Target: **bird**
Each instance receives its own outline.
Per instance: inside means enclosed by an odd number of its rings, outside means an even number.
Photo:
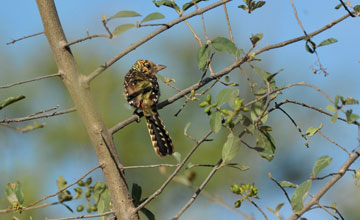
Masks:
[[[160,90],[157,78],[157,73],[167,67],[165,65],[155,64],[155,63],[145,59],[140,59],[133,65],[124,78],[124,95],[128,103],[135,108],[135,113],[141,109],[145,117],[148,130],[154,150],[158,156],[162,157],[173,154],[174,150],[174,145],[157,110],[157,105],[160,95]]]

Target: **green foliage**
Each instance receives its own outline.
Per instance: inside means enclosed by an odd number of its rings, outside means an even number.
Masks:
[[[24,97],[26,96],[21,95],[20,96],[12,97],[10,97],[6,99],[5,100],[0,102],[0,110],[9,105],[19,101],[26,98]]]
[[[193,1],[189,1],[191,2],[186,3],[182,6],[182,10],[185,11],[191,7],[194,6],[194,2],[197,4],[198,3],[202,1],[209,1],[207,0],[195,0]]]
[[[279,184],[284,188],[296,188],[297,187],[296,184],[294,184],[288,181],[280,181]]]
[[[108,18],[107,21],[109,21],[116,18],[132,17],[137,17],[142,15],[134,11],[120,11],[118,12],[114,15]]]
[[[250,38],[251,43],[252,42],[253,47],[254,47],[258,44],[257,43],[261,41],[264,36],[264,34],[262,33],[258,33],[254,35],[253,34]]]
[[[156,7],[164,6],[172,8],[177,11],[180,12],[180,8],[179,7],[176,3],[169,0],[158,0],[160,1],[153,0],[153,4],[154,3]]]
[[[335,98],[334,105],[329,105],[326,107],[328,111],[335,112],[332,117],[331,120],[332,124],[333,123],[338,119],[338,111],[343,109],[345,106],[359,104],[359,101],[351,97],[345,98],[343,96],[337,95]],[[353,123],[360,118],[360,116],[352,112],[352,109],[349,109],[345,111],[345,113],[346,119],[348,123]]]
[[[283,207],[284,203],[280,203],[276,206],[275,210],[272,209],[268,207],[266,208],[273,213],[274,214],[276,214],[274,215],[280,219],[282,219],[279,213],[280,209]]]
[[[143,23],[150,21],[161,19],[165,18],[166,17],[162,14],[158,12],[153,12],[155,13],[152,13],[148,15],[143,19],[142,19],[140,23],[142,24]]]
[[[203,46],[199,48],[198,53],[198,57],[197,55],[198,61],[198,66],[200,70],[204,70],[207,64],[210,54],[211,51],[209,46],[208,44],[204,44]]]
[[[266,126],[262,126],[259,128],[259,132],[258,130],[256,140],[256,145],[255,149],[260,155],[262,157],[268,161],[272,161],[273,157],[274,159],[274,154],[276,149],[276,145],[275,141],[268,131],[269,129],[270,128]]]
[[[228,163],[230,161],[236,156],[240,149],[240,138],[232,133],[231,131],[227,138],[227,140],[224,144],[222,151],[222,155],[223,163],[224,164]]]
[[[230,190],[233,194],[240,195],[242,198],[236,201],[235,204],[235,208],[239,208],[245,199],[246,200],[250,201],[251,198],[259,199],[258,194],[258,188],[253,185],[255,184],[240,184],[240,186],[236,184],[235,184],[230,187]]]
[[[62,202],[71,201],[73,198],[69,190],[64,190],[62,189],[66,188],[67,184],[67,183],[63,176],[61,176],[56,180],[56,184],[57,186],[59,191],[62,190],[63,190],[63,191],[58,194],[58,199],[62,204]]]
[[[217,112],[212,113],[209,118],[210,125],[210,129],[215,133],[216,133],[221,129],[222,121],[222,117],[220,112],[216,111]]]
[[[112,33],[114,37],[118,36],[128,30],[135,27],[135,24],[124,24],[117,26]]]
[[[303,206],[303,203],[310,189],[312,181],[310,180],[308,180],[304,182],[299,186],[297,188],[293,194],[291,198],[291,203],[292,209],[294,212],[298,212],[302,210]]]
[[[250,14],[251,13],[255,10],[259,8],[260,8],[265,5],[266,2],[264,1],[248,0],[243,0],[243,2],[247,5],[239,5],[238,8],[240,8],[246,11]]]
[[[22,190],[22,186],[19,180],[15,182],[12,182],[7,184],[5,187],[5,192],[7,199],[11,205],[13,211],[20,213],[22,212],[23,208],[22,203],[23,205],[24,199],[24,194]]]
[[[323,123],[321,123],[319,127],[316,127],[318,128],[312,126],[307,129],[305,134],[308,136],[312,136],[316,134],[323,126]]]
[[[141,199],[142,195],[142,190],[141,186],[135,183],[133,183],[132,188],[131,194],[133,199],[134,205],[137,206],[141,204],[145,199]],[[150,220],[155,220],[155,216],[150,210],[146,208],[143,208],[139,210]]]
[[[332,161],[332,158],[328,156],[324,155],[326,156],[322,156],[318,158],[313,167],[312,176],[312,177],[316,177],[318,173],[326,167],[330,165]]]
[[[331,44],[338,42],[335,38],[329,38],[323,41],[319,44],[316,46],[319,47]]]
[[[238,54],[238,50],[235,44],[230,40],[224,37],[217,37],[211,41],[212,46],[217,50],[222,52],[226,52],[234,56],[237,56]]]

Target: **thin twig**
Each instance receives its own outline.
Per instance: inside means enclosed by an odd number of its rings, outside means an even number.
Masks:
[[[341,0],[340,1],[341,3],[344,8],[349,14],[351,17],[356,17],[348,8],[345,3]]]
[[[248,197],[246,199],[259,210],[259,212],[263,215],[266,220],[268,220],[267,216],[266,215],[262,209],[252,200]]]
[[[143,165],[129,166],[125,166],[121,168],[124,169],[131,169],[146,168],[150,168],[165,167],[176,167],[179,165],[177,164],[154,164],[152,165]]]
[[[234,39],[231,26],[229,17],[227,8],[226,4],[223,4],[225,14],[228,28],[230,37],[230,39],[233,43],[234,41]]]
[[[46,118],[59,115],[65,114],[76,111],[76,109],[74,108],[64,110],[55,112],[44,114],[37,114],[36,112],[34,116],[34,114],[27,116],[19,118],[8,119],[4,119],[0,121],[0,123],[7,123],[16,122],[20,122],[37,119],[44,118]]]
[[[91,81],[121,58],[127,54],[134,50],[138,47],[151,39],[161,33],[177,24],[186,20],[190,18],[204,13],[214,8],[231,1],[232,0],[222,0],[201,9],[180,17],[170,22],[165,26],[163,26],[157,29],[142,39],[132,44],[127,48],[120,53],[109,60],[95,70],[87,76],[86,82],[90,82]]]
[[[70,46],[84,41],[87,40],[94,38],[105,37],[103,38],[107,38],[111,39],[110,38],[108,35],[102,34],[95,34],[93,35],[89,35],[85,37],[81,38],[80,38],[69,43],[65,45],[65,47],[69,47]]]
[[[64,188],[54,193],[44,197],[26,206],[28,208],[34,206],[39,203],[50,198],[55,196],[60,193],[66,190],[77,183],[95,170],[103,166],[100,164],[98,165],[87,172],[79,178],[72,183],[68,185]]]
[[[53,107],[45,110],[42,110],[40,111],[29,115],[29,117],[33,117],[33,116],[45,113],[51,111],[55,110],[59,108],[59,105],[57,105]]]
[[[26,83],[40,80],[53,77],[61,76],[63,74],[59,73],[54,73],[56,74],[53,74],[37,77],[33,79],[22,81],[7,85],[1,86],[0,85],[0,89],[7,88],[22,84]]]
[[[299,218],[314,205],[318,201],[319,201],[322,196],[336,183],[339,179],[343,177],[343,176],[351,165],[357,160],[360,155],[360,148],[359,150],[351,154],[344,164],[342,166],[338,171],[336,175],[335,175],[317,192],[312,199],[304,205],[301,211],[294,213],[290,216],[289,220],[294,220]]]
[[[350,156],[351,153],[344,147],[337,143],[322,132],[319,130],[318,129],[318,133],[325,138],[330,142],[337,146],[344,151]]]
[[[195,192],[191,198],[179,212],[171,219],[176,220],[192,205],[192,204],[196,199],[207,184],[216,172],[220,167],[222,163],[222,159],[219,160],[219,161],[213,168],[207,177]]]
[[[147,204],[159,195],[171,181],[178,173],[192,155],[202,143],[206,141],[208,137],[212,134],[212,131],[208,131],[202,139],[198,141],[195,145],[178,166],[168,178],[162,185],[158,190],[157,190],[143,202],[132,212],[130,216],[131,216],[136,213],[141,209]]]
[[[271,173],[269,171],[268,176],[269,178],[278,185],[285,195],[289,203],[290,205],[291,203],[291,201],[289,196],[287,192],[276,179],[273,178]]]
[[[29,38],[43,34],[44,34],[44,32],[41,32],[37,33],[21,37],[21,38],[16,39],[12,39],[12,41],[5,44],[8,45],[13,44],[17,42],[18,41],[19,41]]]
[[[109,215],[114,214],[114,211],[109,211],[107,212],[101,213],[88,215],[74,216],[70,217],[56,218],[50,218],[52,219],[46,218],[46,220],[65,220],[78,219],[93,218],[98,217],[105,216]]]

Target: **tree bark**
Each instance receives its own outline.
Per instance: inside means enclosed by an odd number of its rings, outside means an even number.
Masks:
[[[135,208],[131,198],[123,175],[121,171],[122,166],[119,161],[112,138],[101,117],[90,93],[90,88],[85,76],[81,74],[76,62],[71,52],[70,48],[64,47],[67,43],[57,12],[54,1],[52,0],[37,0],[37,3],[43,24],[44,28],[44,32],[47,38],[59,71],[62,75],[62,80],[71,96],[78,113],[81,117],[88,134],[95,149],[99,162],[102,166],[103,172],[108,185],[112,200],[112,208],[117,219],[129,219],[133,220],[139,218],[137,214],[129,216]]]

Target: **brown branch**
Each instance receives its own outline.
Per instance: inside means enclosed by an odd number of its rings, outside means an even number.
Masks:
[[[83,42],[83,41],[92,39],[93,38],[97,38],[102,37],[111,39],[110,38],[108,35],[102,34],[95,34],[93,35],[89,35],[85,37],[81,38],[80,38],[65,45],[65,47],[68,47],[77,43]]]
[[[294,220],[299,218],[314,205],[315,205],[326,192],[341,178],[343,177],[343,176],[351,165],[357,160],[360,155],[360,150],[358,150],[350,155],[348,159],[346,161],[338,171],[336,175],[335,175],[318,191],[310,201],[305,204],[301,211],[294,213],[290,216],[289,220]]]
[[[100,164],[98,165],[87,172],[79,178],[70,184],[68,185],[64,188],[54,193],[44,197],[26,206],[26,208],[32,207],[41,202],[57,195],[62,192],[66,190],[77,183],[81,180],[85,178],[88,175],[97,169],[103,166]]]
[[[93,218],[98,217],[105,216],[109,215],[114,214],[114,211],[110,211],[102,213],[101,213],[89,215],[74,216],[70,217],[56,218],[46,218],[46,220],[65,220],[78,219]]]
[[[206,141],[208,137],[212,134],[212,131],[208,131],[202,139],[198,141],[186,156],[183,160],[168,178],[162,185],[158,190],[157,190],[136,208],[132,213],[133,214],[137,213],[137,212],[150,202],[160,194],[161,194],[164,189],[179,172],[180,170],[185,164],[192,155],[202,143]]]
[[[214,8],[231,1],[232,0],[222,0],[201,9],[180,17],[170,22],[165,26],[163,26],[154,31],[150,34],[137,42],[132,44],[127,48],[120,53],[109,60],[95,70],[87,76],[86,81],[88,83],[91,81],[121,58],[127,54],[134,50],[138,47],[151,39],[161,33],[177,24],[186,20],[190,18],[201,14]]]
[[[155,164],[151,165],[143,165],[129,166],[125,166],[121,168],[123,169],[131,169],[146,168],[151,168],[166,167],[176,167],[180,164]]]
[[[41,32],[37,33],[21,37],[21,38],[16,39],[12,39],[12,41],[5,44],[8,45],[13,44],[17,42],[18,41],[19,41],[29,38],[34,37],[39,35],[44,34],[44,32]]]
[[[37,77],[33,79],[22,81],[15,83],[7,85],[1,86],[0,85],[0,89],[7,88],[22,84],[30,82],[37,81],[43,79],[54,77],[60,76],[63,74],[59,73],[54,73],[56,74],[53,74]]]
[[[252,200],[248,197],[246,199],[259,210],[259,212],[263,215],[266,220],[268,220],[267,216],[266,215],[262,209]]]
[[[172,219],[172,220],[176,220],[180,218],[180,217],[192,204],[196,199],[207,184],[216,172],[218,170],[221,168],[222,160],[221,158],[217,164],[216,164],[208,175],[207,177],[195,192],[191,198],[185,205]]]
[[[44,118],[52,117],[55,116],[70,113],[76,111],[76,109],[74,108],[64,110],[55,112],[45,114],[41,114],[42,111],[24,117],[9,119],[4,119],[0,121],[0,123],[5,123],[20,122],[37,119]],[[48,110],[43,110],[43,111],[47,111]]]

